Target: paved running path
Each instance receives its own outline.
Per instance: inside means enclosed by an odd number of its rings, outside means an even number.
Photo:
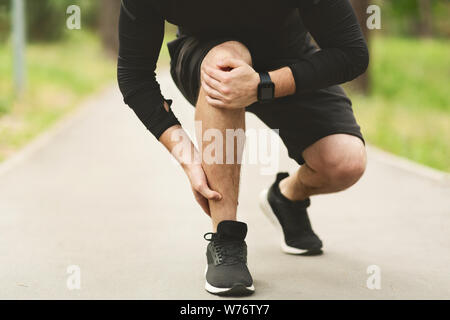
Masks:
[[[170,157],[122,103],[119,93],[115,89],[106,91],[91,101],[63,128],[36,151],[27,155],[11,168],[0,175],[0,298],[50,298],[77,299],[81,298],[194,299],[214,298],[203,290],[206,241],[201,236],[209,230],[209,221],[194,202],[187,180],[180,168],[173,164]],[[257,199],[259,191],[273,180],[273,176],[261,175],[257,165],[244,165],[239,212],[240,219],[248,223],[249,265],[255,279],[256,292],[253,299],[348,299],[450,298],[450,184],[425,177],[384,161],[371,150],[368,168],[364,178],[355,186],[342,194],[314,197],[311,212],[312,224],[325,243],[325,254],[318,257],[299,257],[282,254],[279,249],[277,233],[259,210]],[[193,123],[193,111],[173,86],[166,71],[160,77],[164,94],[175,99],[174,110],[185,123]],[[68,265],[78,265],[81,269],[81,290],[68,290],[66,286]],[[381,269],[381,290],[369,290],[366,286],[368,265],[378,265]],[[296,167],[283,150],[280,165],[281,169],[292,170]],[[248,115],[248,128],[263,128],[262,124],[253,116]]]

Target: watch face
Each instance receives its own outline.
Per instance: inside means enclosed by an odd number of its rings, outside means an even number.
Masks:
[[[263,100],[262,101],[266,100],[270,100],[274,98],[274,87],[273,85],[269,85],[267,86],[263,86],[259,88],[259,100]]]

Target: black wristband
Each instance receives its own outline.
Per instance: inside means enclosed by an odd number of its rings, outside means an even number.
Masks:
[[[261,80],[259,85],[258,86],[258,91],[257,95],[259,103],[260,102],[268,102],[274,99],[275,87],[274,83],[272,81],[268,72],[260,72],[259,75]]]

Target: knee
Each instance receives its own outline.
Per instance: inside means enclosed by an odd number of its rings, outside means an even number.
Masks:
[[[240,42],[236,41],[227,41],[216,46],[211,49],[207,54],[203,60],[201,65],[203,67],[205,63],[211,63],[215,64],[226,58],[233,58],[242,60],[246,63],[252,66],[252,60],[251,53],[245,45]]]
[[[335,186],[339,189],[344,189],[349,187],[358,181],[365,172],[367,160],[365,147],[358,137],[355,141],[356,142],[348,143],[344,147],[329,153],[326,152],[321,154],[317,165],[317,171],[321,173],[330,184]]]

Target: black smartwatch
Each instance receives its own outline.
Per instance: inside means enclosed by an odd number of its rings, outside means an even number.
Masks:
[[[268,72],[260,72],[259,75],[261,80],[259,86],[258,84],[258,88],[257,97],[259,102],[268,102],[273,100],[274,99],[275,89],[275,85],[272,81]]]

